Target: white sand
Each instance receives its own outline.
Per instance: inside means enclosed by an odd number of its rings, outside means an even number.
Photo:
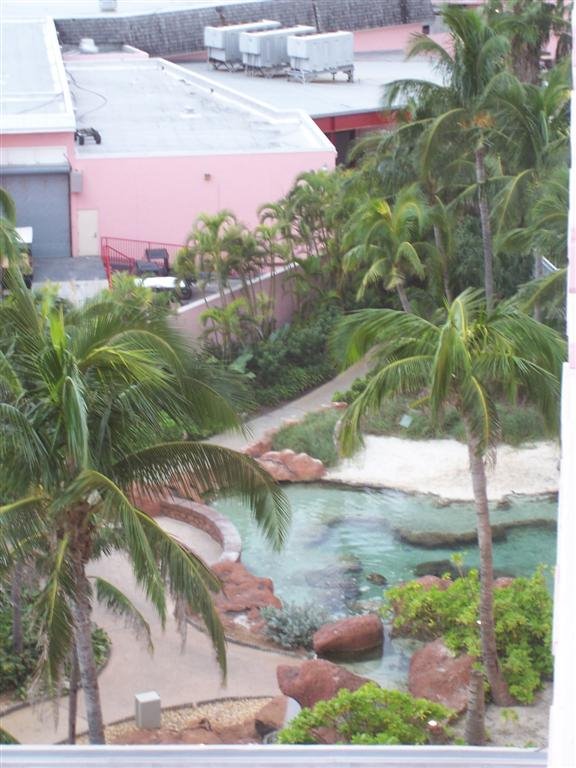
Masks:
[[[467,446],[453,440],[412,441],[393,437],[365,436],[365,447],[352,458],[340,462],[338,466],[328,472],[324,479],[345,482],[352,485],[392,488],[407,492],[428,493],[437,495],[448,500],[472,500],[473,495],[468,463]],[[555,442],[539,442],[517,448],[502,445],[497,448],[495,465],[487,467],[489,500],[498,500],[510,494],[533,495],[558,491],[560,447]]]

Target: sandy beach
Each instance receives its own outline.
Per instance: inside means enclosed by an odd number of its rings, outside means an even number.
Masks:
[[[326,474],[325,479],[355,485],[397,489],[406,492],[434,494],[448,500],[472,500],[473,496],[468,464],[468,453],[465,445],[453,440],[434,440],[414,441],[393,437],[365,436],[365,447],[351,458],[344,460]],[[557,442],[539,442],[520,447],[498,446],[495,463],[487,468],[489,499],[496,501],[513,494],[534,495],[558,491],[560,447]]]

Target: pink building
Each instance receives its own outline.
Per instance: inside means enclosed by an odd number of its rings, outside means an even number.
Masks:
[[[246,224],[256,223],[258,206],[285,195],[299,172],[334,166],[335,148],[306,114],[297,110],[279,111],[163,60],[126,48],[111,53],[62,55],[52,20],[8,20],[2,23],[2,68],[6,78],[0,109],[2,185],[11,193],[17,204],[18,224],[34,227],[33,251],[36,272],[45,261],[64,258],[98,256],[101,236],[174,243],[183,242],[198,214],[229,208]]]

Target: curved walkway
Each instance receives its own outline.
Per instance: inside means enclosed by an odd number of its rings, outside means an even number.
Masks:
[[[134,715],[134,694],[151,690],[159,692],[163,708],[222,697],[277,695],[276,666],[286,662],[286,656],[233,644],[228,645],[228,681],[225,687],[221,685],[219,672],[208,638],[201,632],[190,626],[184,651],[170,610],[164,631],[141,590],[136,584],[128,560],[118,553],[94,563],[93,573],[104,576],[122,587],[150,623],[155,650],[151,656],[145,646],[122,621],[100,606],[95,609],[94,620],[110,634],[113,643],[111,657],[99,680],[105,722],[110,723]],[[46,744],[64,740],[67,734],[67,698],[63,697],[57,702],[58,722],[54,722],[54,706],[49,703],[21,709],[0,718],[0,725],[21,742],[28,744]],[[252,439],[258,439],[266,430],[279,425],[283,419],[299,417],[330,402],[333,392],[347,388],[354,378],[364,372],[361,366],[356,366],[322,387],[283,407],[253,420],[247,424]],[[162,523],[209,563],[217,561],[221,550],[208,535],[189,526],[171,520]],[[246,439],[236,433],[214,437],[214,442],[236,449],[246,445]],[[83,702],[80,695],[78,733],[87,730]]]

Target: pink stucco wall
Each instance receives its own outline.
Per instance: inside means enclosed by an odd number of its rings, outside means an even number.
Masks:
[[[272,278],[267,275],[260,280],[258,292],[274,299],[274,313],[276,320],[276,326],[280,327],[290,321],[295,308],[295,302],[288,277],[291,272],[285,271]],[[206,301],[199,299],[180,309],[179,313],[172,319],[172,324],[185,335],[188,339],[193,340],[200,338],[203,328],[201,317],[207,306]],[[221,301],[219,295],[214,295],[208,298],[208,306],[213,307],[221,306]]]
[[[73,253],[77,253],[77,211],[83,209],[98,209],[99,235],[171,243],[183,243],[195,219],[201,212],[214,213],[225,208],[231,209],[239,219],[248,225],[256,224],[258,207],[264,203],[275,201],[287,192],[300,172],[334,166],[335,153],[328,149],[322,152],[278,153],[223,156],[72,158],[72,167],[83,172],[83,192],[72,196]]]
[[[174,243],[183,242],[195,219],[202,212],[213,213],[228,207],[248,226],[257,223],[257,208],[264,203],[277,200],[288,191],[299,173],[324,167],[333,169],[335,161],[334,150],[293,153],[274,153],[207,156],[119,157],[79,157],[72,133],[5,135],[2,139],[3,148],[64,147],[64,154],[72,169],[83,172],[83,192],[71,194],[72,254],[78,256],[78,210],[98,210],[98,237],[106,236]]]

